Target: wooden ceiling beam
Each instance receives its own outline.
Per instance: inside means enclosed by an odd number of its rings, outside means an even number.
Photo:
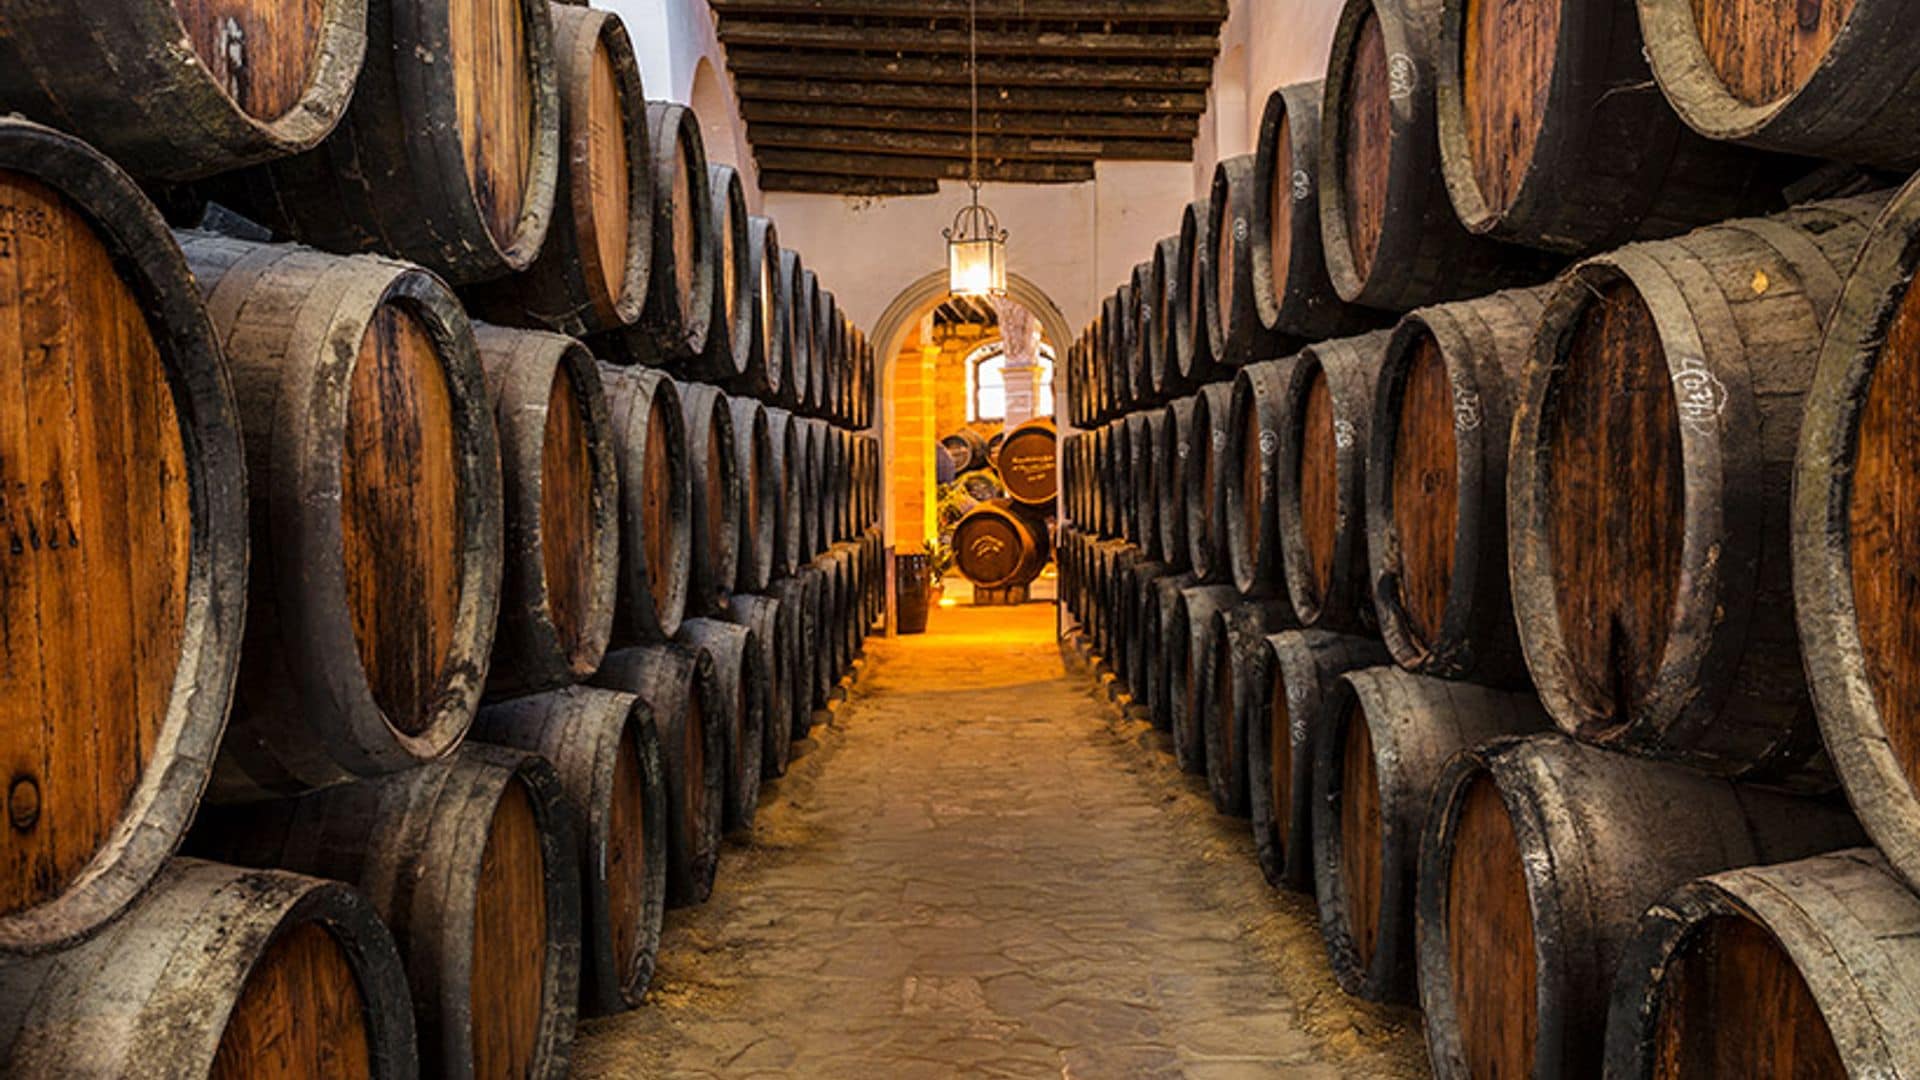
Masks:
[[[817,52],[870,52],[967,56],[970,42],[966,30],[898,26],[855,27],[727,19],[721,20],[718,37],[731,50],[738,47],[763,47],[813,50]],[[979,35],[979,54],[987,61],[1012,57],[1054,57],[1072,60],[1116,58],[1125,59],[1153,58],[1209,61],[1219,52],[1216,34],[1082,32],[1035,29],[1031,30],[983,30]]]
[[[983,93],[991,95],[997,88],[1031,86],[1077,89],[1099,88],[1195,90],[1204,93],[1211,80],[1211,64],[1179,64],[1073,62],[1032,58],[1007,60],[985,59],[978,64]],[[849,82],[966,85],[970,79],[965,58],[885,57],[843,57],[834,75]],[[738,46],[728,50],[729,64],[736,76],[758,76],[794,78],[821,77],[823,62],[818,55]]]
[[[896,131],[967,133],[970,129],[970,117],[966,108],[938,109],[879,108],[841,104],[830,106],[746,98],[742,100],[742,117],[751,124],[755,123]],[[1165,138],[1191,140],[1198,133],[1197,117],[1175,113],[1049,113],[982,111],[979,127],[986,134],[1069,137]]]
[[[980,19],[1041,20],[1124,23],[1149,22],[1222,22],[1228,14],[1226,0],[1127,0],[1123,3],[1100,4],[1074,0],[978,0],[978,15]],[[969,0],[710,0],[712,7],[723,17],[777,15],[844,18],[967,18]]]
[[[898,156],[967,159],[973,151],[966,133],[937,133],[749,123],[748,138],[755,147],[830,150]],[[981,135],[978,151],[982,161],[1041,161],[1101,159],[1120,160],[1191,160],[1191,139],[1098,139]]]
[[[831,112],[845,107],[919,109],[954,109],[965,104],[965,97],[944,86],[907,83],[854,83],[831,81],[817,69],[806,77],[757,77],[736,71],[735,88],[745,106],[762,102],[779,102],[814,105]],[[1172,115],[1193,124],[1206,108],[1205,90],[1157,90],[1127,87],[1096,89],[1025,87],[1016,90],[1003,87],[982,87],[982,107],[989,112],[1083,114],[1124,114],[1137,117]]]
[[[762,191],[779,191],[797,193],[884,197],[918,196],[938,194],[939,180],[932,178],[858,176],[776,171],[769,170],[763,166],[758,179]]]
[[[834,176],[903,178],[929,180],[964,180],[969,170],[965,159],[925,158],[831,150],[813,150],[778,147],[756,147],[756,157],[763,177],[768,173],[800,173]],[[993,182],[1022,183],[1072,183],[1093,180],[1094,171],[1091,160],[1072,161],[998,161],[981,163],[982,179]]]

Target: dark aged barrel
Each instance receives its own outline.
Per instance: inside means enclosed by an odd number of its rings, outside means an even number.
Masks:
[[[1207,267],[1205,320],[1210,352],[1226,366],[1238,367],[1286,348],[1285,340],[1269,331],[1259,318],[1256,304],[1252,258],[1252,228],[1255,191],[1255,159],[1253,154],[1243,154],[1219,160],[1213,173],[1206,225],[1206,243],[1212,258]]]
[[[586,687],[570,687],[483,708],[472,729],[472,738],[536,753],[552,763],[567,794],[581,874],[582,1009],[590,1015],[611,1015],[640,1005],[652,978],[664,907],[666,883],[666,793],[662,750],[651,707],[633,694]]]
[[[745,593],[764,589],[771,576],[778,534],[781,494],[768,411],[759,401],[738,396],[728,402],[734,434],[735,468],[741,494],[737,506],[736,536],[738,543],[734,588]]]
[[[1173,323],[1171,329],[1174,363],[1181,378],[1187,385],[1196,387],[1222,377],[1221,365],[1211,351],[1211,339],[1207,325],[1208,303],[1206,293],[1211,279],[1207,269],[1212,257],[1207,248],[1207,226],[1212,211],[1208,199],[1199,199],[1187,204],[1183,211],[1178,237],[1177,268],[1173,283]]]
[[[970,427],[962,427],[942,437],[940,443],[954,460],[956,475],[987,467],[989,460],[986,438]]]
[[[1290,614],[1283,605],[1265,601],[1243,600],[1215,612],[1208,624],[1198,664],[1203,715],[1202,734],[1205,744],[1206,774],[1213,803],[1220,813],[1243,818],[1248,815],[1248,729],[1254,718],[1253,698],[1266,680],[1266,667],[1270,663],[1269,632],[1292,624]]]
[[[691,469],[691,552],[687,609],[689,615],[704,615],[723,610],[737,578],[739,504],[743,494],[730,407],[724,394],[702,383],[678,383],[685,422]]]
[[[1920,1050],[1912,1037],[1920,1022],[1909,979],[1920,958],[1920,904],[1873,849],[1853,849],[1780,865],[1732,870],[1687,883],[1649,910],[1622,956],[1608,1019],[1606,1066],[1608,1077],[1672,1080],[1693,1076],[1777,1076],[1825,1080],[1829,1078],[1913,1075],[1920,1070]]]
[[[1154,255],[1136,265],[1132,279],[1134,337],[1136,354],[1134,378],[1138,387],[1137,396],[1157,406],[1164,403],[1165,397],[1161,384],[1163,368],[1158,365],[1157,353],[1165,343],[1159,320],[1164,311],[1165,299],[1161,265]]]
[[[597,668],[607,646],[613,621],[618,569],[618,477],[612,426],[596,360],[582,344],[564,335],[476,326],[476,340],[500,442],[505,529],[501,614],[487,686],[493,696],[548,689],[582,680]]]
[[[1907,569],[1914,564],[1915,490],[1910,479],[1916,457],[1911,410],[1920,376],[1914,355],[1920,336],[1920,291],[1913,238],[1920,229],[1920,197],[1911,183],[1897,195],[1863,246],[1827,328],[1806,402],[1793,483],[1794,600],[1802,655],[1825,746],[1853,804],[1874,841],[1908,882],[1920,881],[1920,710],[1914,703],[1920,648],[1910,631],[1920,591]]]
[[[0,967],[0,1069],[14,1077],[194,1075],[230,1080],[262,1076],[355,1076],[398,1080],[419,1075],[408,979],[391,936],[370,904],[348,885],[275,870],[244,870],[194,859],[170,859],[143,902],[100,936],[73,950]]]
[[[715,304],[714,264],[720,253],[713,232],[713,206],[706,155],[697,119],[690,109],[670,102],[652,101],[647,104],[645,127],[650,142],[651,232],[650,283],[639,323],[608,336],[609,350],[623,362],[676,367],[694,362],[706,352]]]
[[[1599,1076],[1607,992],[1636,921],[1648,906],[1690,878],[1741,866],[1792,859],[1853,844],[1859,829],[1845,809],[1737,785],[1681,767],[1609,752],[1553,734],[1493,741],[1455,756],[1440,777],[1421,850],[1417,920],[1418,981],[1435,1076]]]
[[[620,551],[614,641],[622,644],[659,642],[675,635],[687,607],[692,557],[692,456],[679,392],[673,380],[655,370],[601,366],[620,482]]]
[[[380,252],[422,263],[458,285],[488,280],[528,268],[543,248],[555,201],[560,148],[560,108],[551,15],[543,0],[497,0],[481,8],[468,0],[434,0],[402,8],[393,0],[370,0],[366,60],[347,112],[331,136],[311,151],[229,175],[210,187],[210,193],[280,234],[335,252]]]
[[[1148,337],[1152,325],[1144,320],[1154,301],[1148,290],[1155,283],[1151,281],[1152,264],[1149,260],[1134,265],[1129,277],[1126,311],[1124,315],[1127,325],[1126,335],[1125,376],[1130,387],[1130,393],[1136,405],[1157,404],[1158,400],[1151,379]]]
[[[774,541],[770,574],[774,580],[791,575],[805,560],[803,553],[803,503],[813,495],[803,484],[803,438],[801,426],[786,408],[766,408],[772,468],[775,480],[775,499],[771,515],[774,521]]]
[[[1344,686],[1339,680],[1346,672],[1387,663],[1390,658],[1378,641],[1317,630],[1296,630],[1270,635],[1265,641],[1272,655],[1252,696],[1253,709],[1246,726],[1249,806],[1258,863],[1270,884],[1302,892],[1313,890],[1313,768],[1319,742],[1334,723],[1333,711]]]
[[[811,417],[817,413],[820,366],[827,361],[828,343],[819,337],[823,305],[829,298],[813,270],[802,268],[800,297],[804,302],[796,312],[795,333],[800,336],[796,344],[796,353],[804,352],[804,364],[800,364],[795,373],[797,384],[794,397],[796,411]]]
[[[1365,470],[1367,547],[1374,600],[1382,634],[1396,661],[1411,671],[1499,686],[1524,686],[1528,680],[1513,615],[1507,575],[1506,480],[1511,417],[1547,290],[1510,290],[1479,299],[1418,309],[1402,320],[1387,343],[1375,388]]]
[[[955,525],[952,542],[956,568],[977,586],[987,588],[1006,588],[1026,585],[1037,577],[1050,557],[1048,532],[1044,521],[1034,516],[1032,511],[1005,500],[995,499],[976,505]]]
[[[1231,578],[1242,594],[1251,597],[1285,596],[1286,588],[1276,517],[1281,485],[1279,444],[1282,436],[1284,392],[1298,359],[1289,357],[1246,365],[1241,368],[1233,384],[1227,423],[1227,442],[1222,458],[1229,474],[1224,481],[1226,544]]]
[[[421,1072],[428,1075],[539,1076],[564,1074],[575,1029],[580,970],[580,870],[566,791],[552,765],[538,755],[474,742],[443,759],[391,776],[332,788],[302,798],[231,808],[204,817],[195,830],[196,852],[241,865],[283,868],[349,883],[364,892],[391,930],[404,960],[419,1034]]]
[[[1469,231],[1548,250],[1578,253],[1675,234],[1704,223],[1781,209],[1780,187],[1789,178],[1776,159],[1701,137],[1685,127],[1653,86],[1639,20],[1632,6],[1586,0],[1532,0],[1517,7],[1480,0],[1447,0],[1437,8],[1439,46],[1433,55],[1439,152],[1451,201]]]
[[[1912,13],[1901,4],[1875,0],[1778,8],[1737,0],[1703,0],[1699,4],[1643,0],[1638,9],[1653,73],[1669,103],[1692,128],[1706,136],[1784,152],[1882,166],[1906,173],[1920,164],[1911,133],[1920,116],[1920,64],[1910,52],[1887,44],[1906,40]]]
[[[1114,318],[1110,325],[1112,340],[1112,351],[1110,357],[1110,374],[1117,402],[1121,408],[1131,410],[1140,404],[1132,377],[1137,328],[1128,315],[1134,308],[1131,284],[1121,284],[1114,294]]]
[[[755,214],[748,219],[747,244],[748,257],[744,272],[750,291],[748,306],[750,328],[749,347],[741,374],[729,384],[736,393],[752,396],[770,404],[779,400],[787,379],[789,343],[788,322],[791,312],[788,281],[780,275],[781,257],[777,228],[771,219]]]
[[[1727,775],[1818,783],[1827,773],[1795,638],[1789,558],[1790,453],[1827,315],[1839,300],[1843,276],[1886,197],[1882,195],[1802,206],[1775,218],[1738,221],[1590,259],[1555,286],[1543,315],[1526,386],[1516,408],[1508,484],[1510,572],[1522,643],[1543,701],[1564,730],[1604,745],[1675,755],[1700,768]]]
[[[797,410],[801,404],[811,359],[812,298],[808,290],[813,280],[797,250],[782,248],[778,272],[782,284],[782,301],[785,307],[784,323],[786,372],[778,392],[779,403],[790,410]]]
[[[711,223],[709,227],[714,253],[710,261],[712,314],[704,354],[681,364],[685,375],[719,384],[728,383],[746,374],[751,357],[754,311],[752,293],[753,283],[748,271],[751,257],[749,243],[750,225],[743,188],[737,171],[730,165],[711,163],[707,169]]]
[[[1375,615],[1370,601],[1365,528],[1365,467],[1373,387],[1389,335],[1382,330],[1357,337],[1324,342],[1302,350],[1284,388],[1277,466],[1282,480],[1277,506],[1279,535],[1287,592],[1303,625],[1342,630],[1370,629]]]
[[[496,628],[502,567],[501,459],[471,326],[453,294],[431,273],[373,256],[340,257],[291,246],[263,246],[206,234],[182,234],[184,249],[226,350],[245,429],[254,533],[246,641],[238,692],[211,795],[220,800],[267,797],[401,769],[442,756],[464,735],[485,682]]]
[[[794,606],[789,606],[773,595],[736,594],[732,599],[726,617],[729,621],[751,630],[760,652],[760,667],[764,677],[764,712],[761,769],[762,778],[774,778],[784,775],[790,763],[794,724],[793,720],[795,644],[798,614]]]
[[[1184,666],[1185,646],[1176,647],[1167,634],[1167,626],[1174,619],[1173,608],[1184,601],[1180,594],[1197,583],[1192,574],[1169,571],[1150,581],[1151,588],[1142,590],[1136,633],[1143,638],[1141,690],[1137,697],[1147,708],[1149,721],[1159,730],[1171,731],[1173,723],[1177,677],[1173,667],[1176,661]]]
[[[725,751],[723,726],[707,712],[704,687],[712,678],[712,660],[706,653],[671,643],[612,652],[592,681],[596,687],[633,694],[650,707],[658,735],[666,788],[666,901],[671,908],[702,904],[711,893],[718,854],[724,801]]]
[[[1317,81],[1294,84],[1274,90],[1268,97],[1262,117],[1254,163],[1250,204],[1249,289],[1258,323],[1271,336],[1313,340],[1352,335],[1379,325],[1382,315],[1348,305],[1338,296],[1328,275],[1321,243],[1318,158],[1323,84]]]
[[[771,700],[769,704],[769,747],[780,737],[770,734],[775,723],[786,725],[787,756],[791,758],[791,742],[805,738],[811,728],[813,683],[812,667],[816,641],[815,609],[817,604],[803,569],[772,584],[768,595],[780,605],[779,621],[790,622],[790,627],[784,639],[785,699]],[[739,597],[729,612],[738,616]],[[745,617],[752,618],[756,606],[750,605]],[[768,755],[768,761],[778,761],[777,752]]]
[[[1133,541],[1137,519],[1133,505],[1137,489],[1129,472],[1132,460],[1131,443],[1132,427],[1123,415],[1108,423],[1106,428],[1108,437],[1104,464],[1105,476],[1103,486],[1107,496],[1105,508],[1105,532]]]
[[[1187,463],[1193,452],[1193,424],[1196,396],[1175,399],[1164,409],[1159,430],[1159,442],[1155,451],[1155,488],[1161,500],[1156,515],[1160,528],[1161,558],[1177,571],[1190,567],[1191,552],[1187,529],[1189,522],[1187,475]]]
[[[1179,370],[1174,332],[1176,320],[1178,277],[1176,270],[1181,240],[1177,234],[1160,239],[1156,244],[1146,279],[1148,292],[1147,302],[1142,305],[1140,320],[1151,386],[1160,400],[1167,400],[1187,389]]]
[[[831,560],[817,556],[803,573],[812,594],[815,632],[812,660],[813,672],[811,696],[814,710],[826,709],[831,701],[838,678],[835,668],[837,630],[836,623],[836,608],[837,572]]]
[[[1155,443],[1150,409],[1130,413],[1127,417],[1127,459],[1122,464],[1121,476],[1129,488],[1127,500],[1132,518],[1131,540],[1149,557],[1158,557],[1158,495],[1155,482],[1154,461]]]
[[[1398,311],[1536,281],[1549,275],[1555,265],[1548,257],[1471,234],[1458,220],[1447,194],[1435,132],[1434,73],[1437,28],[1427,5],[1403,5],[1393,0],[1346,0],[1338,21],[1325,80],[1318,168],[1323,250],[1329,274],[1340,297],[1352,303]]]
[[[553,217],[546,244],[526,271],[465,290],[465,298],[477,315],[509,325],[539,327],[578,336],[619,329],[637,321],[649,290],[652,239],[652,195],[645,97],[633,48],[618,14],[556,5],[552,10],[560,94],[561,146]]]
[[[26,121],[0,118],[0,311],[8,314],[0,358],[12,375],[0,412],[0,480],[11,493],[4,519],[10,559],[0,597],[0,749],[7,772],[7,873],[0,887],[0,954],[59,948],[114,917],[152,879],[188,827],[226,723],[240,653],[249,555],[240,419],[219,341],[190,271],[158,212],[124,173],[79,141]]]
[[[1227,545],[1227,478],[1235,472],[1225,458],[1231,414],[1232,382],[1220,382],[1204,385],[1196,395],[1184,482],[1190,567],[1202,580],[1210,583],[1231,580],[1232,567]]]
[[[1201,585],[1184,590],[1172,612],[1161,624],[1167,659],[1172,671],[1170,691],[1173,695],[1172,735],[1175,758],[1181,770],[1204,774],[1206,766],[1205,708],[1208,696],[1205,675],[1206,652],[1214,616],[1240,602],[1237,593],[1229,586]]]
[[[0,19],[0,99],[13,111],[81,137],[136,174],[162,180],[189,180],[308,150],[330,132],[348,108],[367,48],[368,0],[304,0],[291,7],[238,0],[125,0],[82,6],[50,1],[12,5]]]
[[[1164,429],[1168,418],[1163,408],[1152,408],[1139,414],[1141,420],[1132,440],[1135,474],[1133,478],[1135,495],[1142,503],[1140,511],[1144,531],[1140,545],[1147,556],[1157,561],[1180,564],[1179,569],[1183,569],[1187,554],[1183,547],[1176,560],[1166,545],[1168,527],[1162,518],[1170,512],[1169,499],[1164,489],[1166,470],[1161,462],[1167,443]],[[1184,513],[1184,504],[1177,507],[1177,512]]]
[[[711,662],[701,666],[709,675],[699,681],[703,712],[723,732],[723,827],[730,832],[750,829],[757,809],[762,771],[769,679],[760,642],[752,627],[705,618],[686,620],[677,641],[684,647],[707,656]]]
[[[803,432],[803,467],[802,488],[804,492],[802,531],[806,541],[804,556],[809,562],[828,546],[828,518],[823,493],[825,489],[825,446],[828,430],[824,422],[811,417],[796,420]]]
[[[813,415],[826,418],[831,411],[829,373],[839,361],[835,332],[841,317],[833,291],[821,286],[817,293],[814,306],[814,364],[807,393]]]
[[[1452,755],[1501,735],[1523,735],[1547,729],[1551,723],[1532,695],[1491,690],[1471,684],[1433,679],[1386,666],[1348,672],[1336,687],[1312,755],[1314,877],[1322,931],[1333,971],[1343,990],[1371,1001],[1412,1003],[1415,996],[1413,935],[1418,853],[1435,785]]]

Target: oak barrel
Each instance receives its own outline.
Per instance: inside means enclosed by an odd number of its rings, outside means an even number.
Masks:
[[[961,474],[988,467],[990,460],[985,437],[971,427],[962,427],[942,437],[939,444],[947,450],[954,463],[956,473]]]
[[[678,386],[687,436],[691,477],[691,550],[687,611],[692,616],[708,615],[723,610],[736,582],[739,547],[738,527],[742,489],[731,410],[726,395],[706,384],[682,382]]]
[[[620,549],[614,642],[618,644],[656,643],[674,637],[688,607],[692,560],[693,512],[692,482],[695,465],[677,383],[657,370],[601,366],[614,442],[619,487]]]
[[[794,416],[785,408],[769,407],[766,412],[772,469],[775,479],[775,499],[772,513],[775,536],[769,575],[776,580],[790,575],[805,561],[803,529],[804,521],[803,503],[813,494],[804,486],[803,463],[804,452],[802,429]]]
[[[1167,569],[1140,591],[1140,604],[1135,632],[1143,642],[1142,663],[1135,698],[1146,707],[1150,724],[1162,731],[1172,731],[1177,693],[1182,692],[1186,646],[1170,639],[1166,627],[1175,617],[1172,609],[1184,603],[1181,593],[1197,584],[1194,575]],[[1181,668],[1180,674],[1175,671],[1176,662]]]
[[[1233,573],[1228,545],[1227,496],[1229,477],[1238,474],[1226,457],[1231,419],[1232,382],[1217,382],[1204,385],[1196,395],[1184,482],[1190,567],[1201,580],[1209,583],[1230,581]]]
[[[1030,510],[1007,500],[997,499],[975,505],[954,527],[952,543],[956,568],[979,588],[1004,588],[1026,585],[1036,578],[1050,558],[1048,529]]]
[[[1058,496],[1058,433],[1051,418],[1042,416],[1025,422],[1007,431],[995,457],[994,465],[1011,499],[1026,505],[1041,507],[1051,513]]]
[[[491,409],[471,325],[455,297],[435,275],[409,265],[371,256],[336,256],[294,246],[257,245],[204,233],[182,233],[183,247],[226,351],[244,426],[253,526],[247,633],[239,687],[210,796],[221,801],[270,797],[403,769],[444,756],[463,737],[485,683],[497,625],[503,560],[501,464]]]
[[[1178,279],[1175,269],[1179,257],[1180,239],[1177,234],[1157,240],[1144,282],[1147,292],[1145,300],[1141,305],[1139,323],[1150,383],[1159,400],[1166,401],[1188,388],[1179,371],[1174,337]],[[1067,392],[1075,392],[1070,384]]]
[[[525,270],[539,254],[549,232],[561,155],[560,112],[552,18],[546,0],[498,0],[480,9],[469,0],[368,0],[366,60],[345,116],[326,140],[310,151],[223,176],[208,192],[284,236],[334,252],[378,252],[418,262],[457,284],[470,284]]]
[[[728,400],[734,437],[735,469],[739,484],[736,529],[738,548],[733,588],[744,593],[763,590],[772,576],[781,513],[781,478],[777,470],[769,411],[759,401],[745,397],[734,397]]]
[[[499,625],[486,690],[493,697],[539,691],[580,681],[597,669],[612,633],[619,562],[619,493],[615,440],[598,366],[591,353],[575,339],[545,332],[476,326],[476,341],[500,443],[505,532]]]
[[[1230,586],[1198,585],[1182,591],[1180,598],[1161,626],[1164,652],[1170,672],[1169,691],[1172,696],[1172,742],[1177,765],[1184,771],[1205,775],[1207,764],[1206,722],[1210,693],[1206,681],[1206,659],[1215,615],[1236,605],[1241,599]]]
[[[770,681],[758,636],[752,627],[702,617],[685,621],[677,641],[682,647],[708,658],[699,666],[704,675],[697,682],[704,715],[722,732],[723,770],[723,828],[729,832],[751,830],[759,799]]]
[[[1127,323],[1125,365],[1125,377],[1130,387],[1130,394],[1136,406],[1161,403],[1152,381],[1148,339],[1152,326],[1150,315],[1155,300],[1148,291],[1158,284],[1152,280],[1152,261],[1143,261],[1134,265],[1130,273],[1127,298],[1127,310],[1122,314]]]
[[[648,290],[639,323],[607,336],[609,359],[675,368],[692,362],[706,352],[715,307],[714,264],[719,255],[713,231],[713,208],[706,153],[696,115],[687,107],[670,102],[652,101],[647,103],[645,128],[649,139],[652,244]]]
[[[1158,430],[1159,442],[1155,449],[1153,484],[1160,501],[1155,514],[1160,529],[1159,546],[1161,557],[1172,569],[1185,570],[1191,565],[1187,476],[1187,463],[1194,450],[1194,419],[1197,396],[1175,398],[1164,408]]]
[[[807,737],[812,725],[816,633],[817,583],[802,569],[793,575],[773,582],[768,595],[781,605],[781,619],[791,621],[784,652],[786,699],[769,702],[769,727],[778,722],[788,726],[789,759],[791,755],[790,743]],[[747,617],[753,617],[751,605]]]
[[[652,979],[666,893],[667,798],[661,742],[650,705],[631,693],[575,686],[489,706],[480,712],[471,731],[474,739],[537,753],[552,763],[566,792],[581,871],[582,931],[581,1005],[587,1015],[609,1015],[640,1006]]]
[[[0,354],[14,378],[0,418],[0,482],[9,494],[2,514],[11,564],[0,593],[0,749],[8,776],[6,837],[0,848],[10,869],[0,893],[0,955],[63,947],[109,921],[142,891],[180,840],[209,779],[231,701],[241,649],[249,552],[241,420],[218,337],[184,258],[157,211],[123,172],[80,141],[30,122],[0,117],[0,310],[8,313]]]
[[[1334,974],[1344,991],[1372,1001],[1412,1003],[1415,996],[1413,931],[1419,848],[1436,784],[1452,755],[1498,736],[1529,734],[1549,728],[1550,722],[1534,697],[1416,675],[1388,665],[1348,672],[1332,690],[1332,700],[1313,748],[1312,822],[1314,879],[1322,932]]]
[[[1213,258],[1206,266],[1205,294],[1205,321],[1210,351],[1224,366],[1237,367],[1288,349],[1289,341],[1273,332],[1260,320],[1256,303],[1252,257],[1255,186],[1255,156],[1242,154],[1218,160],[1212,175],[1204,242]]]
[[[1211,279],[1207,267],[1213,258],[1207,247],[1207,226],[1211,216],[1211,206],[1206,198],[1187,203],[1182,214],[1179,232],[1175,275],[1171,284],[1163,283],[1163,287],[1173,290],[1171,335],[1175,368],[1186,385],[1196,387],[1223,377],[1221,365],[1211,351],[1211,338],[1207,325],[1207,290]]]
[[[1129,514],[1128,525],[1122,533],[1150,558],[1158,555],[1158,502],[1153,464],[1155,447],[1152,425],[1153,409],[1131,411],[1125,416],[1126,434],[1126,457],[1119,461],[1117,479],[1126,486],[1125,504]]]
[[[801,405],[811,360],[812,299],[808,291],[813,279],[798,251],[790,248],[781,248],[778,273],[782,284],[780,292],[785,309],[784,322],[786,372],[778,392],[779,404],[790,410],[796,410]]]
[[[387,777],[340,786],[299,798],[223,809],[195,824],[194,852],[241,865],[280,868],[346,882],[364,893],[391,930],[405,964],[418,1028],[422,1074],[462,1076],[559,1076],[565,1074],[576,1022],[580,969],[580,868],[567,793],[553,766],[539,755],[473,742],[443,759]]]
[[[143,901],[99,936],[72,950],[0,966],[0,1071],[17,1078],[205,1076],[225,1080],[267,1076],[352,1076],[404,1080],[420,1074],[412,1005],[401,957],[374,907],[349,885],[276,870],[246,870],[189,858],[175,858],[161,870]]]
[[[1286,389],[1298,360],[1291,356],[1242,366],[1233,382],[1226,427],[1228,440],[1221,456],[1229,475],[1224,479],[1226,542],[1231,581],[1248,597],[1286,596],[1286,588],[1277,515],[1281,489],[1280,454]]]
[[[709,226],[714,255],[710,261],[712,314],[705,350],[698,360],[686,361],[681,368],[687,376],[725,385],[747,374],[753,343],[753,280],[749,274],[750,252],[750,225],[743,187],[738,172],[730,164],[710,163],[707,168],[711,222]]]
[[[1826,319],[1839,300],[1845,275],[1886,195],[1803,205],[1775,218],[1738,220],[1671,240],[1641,243],[1587,261],[1557,284],[1547,302],[1515,418],[1508,481],[1509,563],[1514,602],[1529,667],[1544,702],[1564,731],[1604,745],[1675,756],[1721,775],[1832,786],[1799,659],[1793,614],[1789,526],[1793,448]]]
[[[799,631],[797,604],[787,605],[776,595],[736,594],[731,600],[726,619],[752,630],[761,655],[760,664],[764,679],[764,712],[761,772],[763,778],[776,778],[785,774],[790,762],[794,727],[795,669],[799,656],[795,639]]]
[[[1530,1075],[1599,1076],[1608,988],[1637,921],[1648,906],[1688,879],[1737,867],[1791,859],[1852,845],[1859,829],[1844,808],[1737,785],[1690,769],[1585,746],[1557,733],[1495,740],[1454,756],[1438,782],[1421,849],[1417,919],[1418,977],[1432,1067],[1439,1078]]]
[[[791,314],[790,279],[781,275],[782,256],[776,224],[769,218],[754,214],[748,219],[746,277],[751,289],[749,308],[750,328],[749,348],[742,373],[729,385],[734,392],[752,396],[770,405],[779,402],[788,378],[790,339],[788,324]]]
[[[268,4],[206,0],[123,0],[83,5],[46,0],[11,4],[0,17],[0,102],[18,113],[83,138],[138,175],[164,181],[191,180],[308,150],[329,134],[347,110],[367,51],[368,0],[303,0],[291,9]]]
[[[1523,686],[1529,682],[1514,619],[1507,572],[1506,485],[1511,419],[1547,291],[1522,289],[1415,310],[1401,321],[1386,344],[1375,387],[1365,469],[1367,550],[1375,609],[1382,635],[1397,662],[1410,671],[1497,686]]]
[[[1249,816],[1247,732],[1255,717],[1254,697],[1266,683],[1271,653],[1267,640],[1269,633],[1292,625],[1291,613],[1283,603],[1243,599],[1212,614],[1204,636],[1198,672],[1207,781],[1216,811],[1236,818]]]

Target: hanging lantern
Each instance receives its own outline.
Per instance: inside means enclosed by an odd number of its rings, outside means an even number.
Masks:
[[[949,290],[954,296],[1007,296],[1007,277],[1005,253],[1007,234],[999,225],[992,211],[980,204],[976,187],[971,203],[959,212],[952,227],[942,232],[947,241],[949,258]]]

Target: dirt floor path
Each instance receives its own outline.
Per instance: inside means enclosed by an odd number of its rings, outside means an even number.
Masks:
[[[928,635],[872,641],[854,692],[763,802],[751,845],[729,844],[713,900],[699,909],[668,913],[654,989],[646,1006],[625,1016],[584,1024],[574,1056],[577,1074],[590,1077],[1085,1078],[1419,1077],[1427,1073],[1415,1013],[1364,1006],[1341,995],[1328,974],[1310,902],[1269,890],[1252,860],[1246,825],[1214,815],[1200,780],[1174,771],[1159,734],[1120,715],[1089,674],[1065,669],[1049,604],[1012,609],[942,609]]]

